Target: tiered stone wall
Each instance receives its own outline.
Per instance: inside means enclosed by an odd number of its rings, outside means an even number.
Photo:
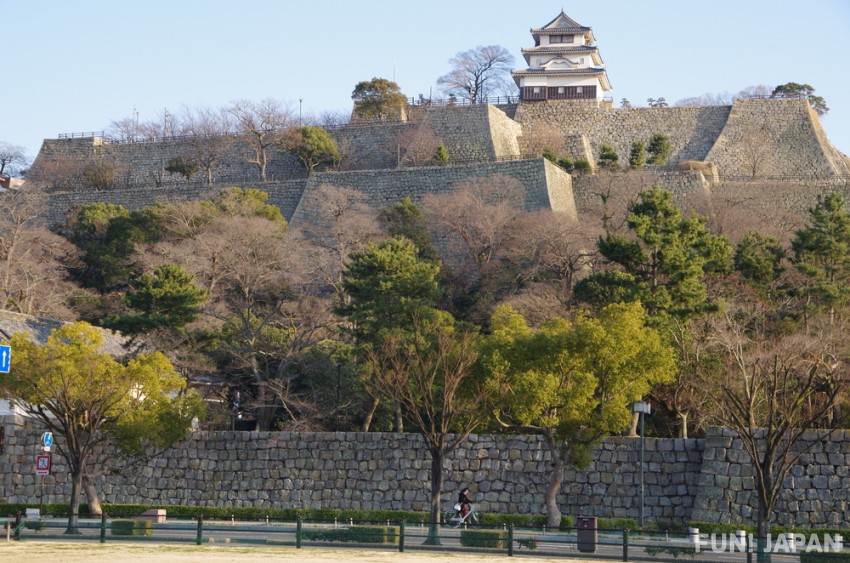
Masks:
[[[213,197],[229,186],[223,185],[206,186],[200,183],[156,188],[150,187],[143,190],[136,188],[127,188],[102,191],[83,191],[51,192],[46,195],[47,201],[45,218],[52,224],[61,224],[67,220],[67,214],[85,204],[101,202],[121,205],[131,210],[140,209],[155,203],[178,203],[184,201],[206,199]],[[296,207],[302,196],[307,179],[274,182],[239,184],[244,188],[256,188],[269,194],[268,203],[279,207],[287,221],[291,219]]]
[[[522,134],[522,127],[510,118],[502,111],[494,106],[486,104],[474,104],[476,105],[435,107],[428,109],[423,120],[423,125],[433,131],[446,148],[454,161],[463,163],[510,158],[518,158],[520,154],[517,138]]]
[[[430,458],[418,434],[344,433],[199,432],[146,464],[125,467],[96,480],[102,501],[116,503],[155,503],[231,507],[246,507],[428,510],[430,497]],[[482,511],[501,513],[544,514],[543,495],[546,490],[550,457],[540,437],[473,435],[445,463],[445,505],[453,503],[457,489],[469,486]],[[568,470],[559,503],[564,514],[606,517],[638,517],[639,440],[616,437],[603,442],[597,449],[587,470]],[[693,492],[701,461],[701,440],[645,440],[645,504],[648,518],[688,520],[694,503]],[[40,482],[32,471],[40,429],[6,417],[6,452],[0,455],[0,498],[8,502],[40,502]],[[46,478],[44,503],[66,502],[70,489],[65,462],[55,453],[52,475]]]
[[[614,147],[622,163],[626,165],[633,141],[647,142],[655,133],[662,133],[671,139],[671,151],[670,164],[674,165],[683,160],[704,160],[726,124],[730,111],[729,107],[612,108],[600,108],[584,103],[576,103],[565,100],[558,100],[519,104],[515,118],[522,127],[525,136],[546,135],[551,137],[553,130],[564,136],[564,145],[551,149],[562,150],[573,158],[587,158],[587,154],[574,154],[577,149],[584,147],[576,142],[575,137],[585,137],[591,146],[591,163],[598,157],[600,147],[603,143]]]
[[[705,159],[717,165],[723,176],[775,176],[784,175],[811,178],[827,178],[837,175],[849,175],[850,171],[847,162],[829,142],[814,112],[805,98],[760,100],[756,99],[739,99],[734,102],[726,125],[714,146]]]
[[[308,223],[316,223],[320,215],[323,202],[319,187],[324,186],[353,189],[362,193],[366,204],[374,208],[378,208],[393,204],[406,197],[418,203],[425,195],[448,193],[455,190],[463,182],[497,176],[505,176],[516,180],[525,189],[525,198],[523,206],[526,210],[550,209],[576,217],[570,176],[560,168],[543,159],[536,159],[442,167],[438,166],[361,172],[316,173],[311,175],[301,201],[292,217],[293,226]]]

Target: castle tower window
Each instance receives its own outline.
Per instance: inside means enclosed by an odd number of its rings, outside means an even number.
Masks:
[[[550,44],[563,44],[567,43],[569,44],[574,43],[574,35],[551,35],[549,41]]]

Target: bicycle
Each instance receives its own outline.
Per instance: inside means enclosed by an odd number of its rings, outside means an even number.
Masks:
[[[461,508],[460,504],[455,504],[453,509],[445,512],[443,519],[444,526],[449,527],[458,528],[465,525],[479,524],[479,514],[474,504],[471,504],[469,510],[465,516],[461,516]]]

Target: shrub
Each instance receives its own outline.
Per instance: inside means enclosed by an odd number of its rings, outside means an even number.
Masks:
[[[650,138],[649,144],[647,149],[650,156],[648,162],[651,164],[661,166],[665,164],[669,158],[671,150],[670,138],[662,134],[658,133]]]
[[[808,551],[800,553],[800,563],[850,563],[850,553],[836,552],[811,552]]]
[[[508,535],[506,531],[502,530],[462,530],[460,536],[460,542],[462,546],[469,547],[483,548],[504,549],[507,547],[507,539]]]
[[[632,145],[629,157],[629,166],[634,169],[641,169],[646,163],[647,156],[645,143],[641,141],[635,141]]]
[[[438,165],[443,166],[448,165],[450,160],[450,156],[448,151],[446,147],[441,143],[436,150],[435,157],[434,157],[438,164]]]
[[[192,177],[199,169],[199,165],[192,161],[179,156],[170,159],[166,162],[165,169],[169,173],[181,175],[188,181],[190,181]]]
[[[153,522],[150,520],[114,520],[111,524],[111,534],[117,536],[151,536],[153,533]]]
[[[40,520],[24,520],[24,528],[36,531],[41,531],[44,527],[44,523]]]
[[[562,156],[557,162],[558,165],[568,172],[573,170],[575,166],[572,160],[569,156]]]
[[[600,148],[598,163],[600,167],[607,168],[616,166],[618,161],[618,156],[615,150],[612,146],[603,143]]]
[[[588,172],[592,171],[592,167],[589,161],[585,159],[581,158],[575,160],[574,165],[574,170],[581,172]]]
[[[544,515],[531,515],[501,514],[485,513],[480,516],[481,520],[481,524],[489,526],[497,526],[512,525],[519,528],[543,528],[547,522],[547,517]],[[574,527],[574,518],[565,514],[561,519],[560,527],[564,529],[569,529]]]
[[[547,147],[542,150],[542,156],[548,160],[552,162],[556,162],[557,160],[557,156],[553,149]]]
[[[399,539],[399,529],[394,526],[385,527],[379,526],[352,526],[348,528],[305,530],[301,533],[306,541],[326,542],[380,543],[398,543]]]
[[[598,518],[597,522],[597,526],[599,529],[614,530],[622,530],[626,529],[633,530],[637,529],[637,524],[634,518]]]
[[[108,162],[98,161],[96,162],[91,162],[83,168],[81,182],[84,187],[96,190],[102,190],[110,188],[114,185],[118,177],[118,173],[114,164]]]

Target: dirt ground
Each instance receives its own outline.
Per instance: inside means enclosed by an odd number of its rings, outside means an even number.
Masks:
[[[391,562],[410,563],[435,563],[461,560],[465,563],[536,562],[581,563],[576,559],[550,558],[497,555],[485,555],[451,552],[436,553],[416,551],[401,553],[394,551],[372,551],[355,549],[293,548],[264,547],[260,548],[217,546],[131,545],[97,545],[73,543],[26,541],[20,542],[8,542],[3,539],[0,543],[0,560],[4,563],[115,563],[155,561],[159,563],[246,563],[264,560],[272,560],[276,562],[347,563],[387,563]]]

